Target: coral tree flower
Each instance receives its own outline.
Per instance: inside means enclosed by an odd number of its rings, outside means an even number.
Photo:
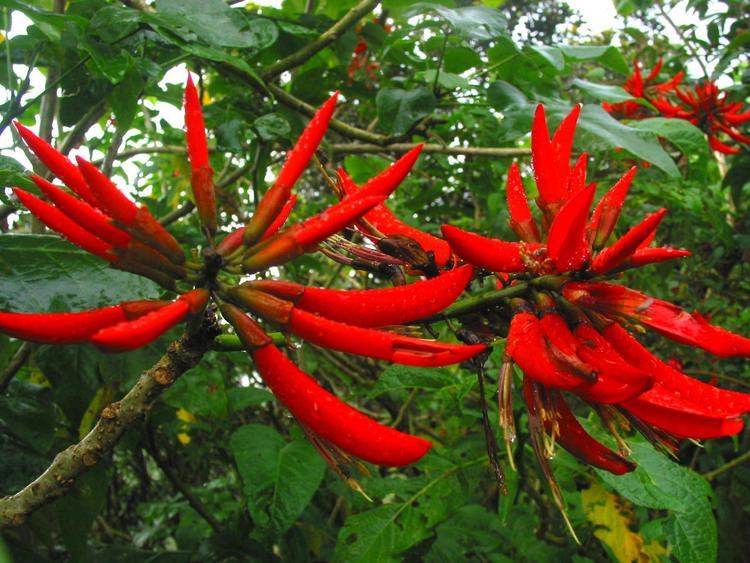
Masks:
[[[705,439],[738,433],[743,425],[740,416],[750,410],[750,395],[726,390],[693,379],[651,354],[632,334],[632,327],[643,326],[677,342],[703,349],[718,356],[750,356],[750,340],[710,324],[702,316],[612,282],[624,269],[687,256],[689,251],[650,245],[665,209],[649,215],[614,241],[610,240],[636,169],[629,170],[604,196],[592,211],[595,185],[585,183],[586,155],[582,155],[574,166],[570,165],[571,148],[580,106],[573,109],[550,139],[543,106],[538,106],[532,130],[532,161],[539,195],[537,199],[541,220],[538,224],[530,210],[517,165],[513,164],[509,172],[507,193],[511,227],[523,240],[517,243],[488,238],[444,224],[442,232],[456,254],[465,262],[498,274],[504,284],[521,284],[528,289],[509,300],[513,314],[506,340],[506,356],[500,378],[501,419],[508,432],[512,432],[510,384],[513,363],[522,370],[533,444],[540,464],[552,483],[556,500],[563,505],[549,466],[550,447],[556,442],[584,462],[616,474],[632,471],[635,465],[626,458],[627,447],[614,432],[620,451],[613,451],[589,435],[570,412],[569,401],[576,397],[592,405],[609,429],[634,427],[659,446],[674,449],[679,438]]]
[[[636,59],[634,63],[634,70],[623,85],[624,89],[634,97],[644,100],[653,104],[655,100],[662,98],[663,94],[672,92],[683,79],[684,74],[681,70],[673,78],[661,83],[655,83],[663,64],[661,57],[649,74],[644,78],[640,64]],[[601,104],[604,109],[618,119],[642,119],[649,116],[648,107],[632,100],[612,104],[605,102]]]
[[[750,137],[741,133],[738,128],[741,124],[750,120],[750,110],[742,112],[742,103],[738,101],[731,101],[727,93],[722,93],[714,82],[706,81],[697,85],[691,90],[683,90],[675,86],[674,91],[682,104],[674,103],[663,97],[658,98],[654,102],[655,107],[666,117],[678,118],[687,120],[705,132],[708,137],[709,145],[716,151],[727,154],[735,154],[739,152],[740,148],[729,146],[720,140],[719,136],[723,133],[738,143],[750,145]]]
[[[314,288],[271,278],[269,268],[285,264],[303,254],[318,250],[319,245],[381,204],[398,185],[417,159],[419,148],[366,184],[366,189],[353,193],[318,215],[284,228],[296,197],[291,191],[321,142],[333,112],[337,97],[335,93],[316,113],[292,149],[271,188],[264,194],[248,224],[225,236],[217,246],[213,242],[218,230],[214,183],[201,107],[195,86],[189,78],[185,91],[185,123],[194,201],[207,240],[203,264],[188,262],[181,246],[145,207],[138,207],[93,165],[79,158],[76,165],[22,125],[15,124],[28,146],[73,193],[38,178],[33,178],[47,202],[21,189],[14,190],[20,201],[47,226],[80,247],[108,261],[112,267],[142,275],[179,294],[175,300],[126,302],[93,311],[48,314],[0,313],[0,331],[27,341],[60,344],[91,342],[106,352],[122,352],[142,347],[182,321],[200,316],[210,299],[215,302],[248,351],[266,384],[297,418],[316,447],[336,471],[353,456],[381,465],[405,465],[420,459],[432,445],[428,441],[385,426],[340,401],[294,365],[274,344],[265,329],[277,327],[319,346],[415,366],[441,366],[462,362],[485,350],[485,346],[444,343],[406,336],[377,327],[404,323],[435,314],[453,302],[468,284],[473,274],[471,266],[455,268],[431,279],[391,288],[349,292]]]

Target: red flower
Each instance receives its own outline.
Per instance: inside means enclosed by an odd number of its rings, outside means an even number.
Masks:
[[[673,91],[681,81],[684,75],[682,71],[678,72],[674,77],[663,83],[653,84],[663,65],[661,57],[647,77],[642,76],[640,64],[636,59],[634,63],[634,71],[625,82],[623,88],[634,97],[642,99],[655,105],[654,100],[660,98],[662,94]],[[642,119],[650,115],[647,107],[635,101],[630,100],[612,104],[605,102],[601,104],[603,108],[618,119]]]
[[[297,198],[291,191],[320,143],[333,112],[336,94],[320,108],[291,150],[273,186],[263,195],[249,223],[213,245],[218,228],[213,176],[199,98],[191,79],[185,90],[185,118],[194,202],[207,240],[204,264],[189,262],[179,242],[143,207],[138,207],[92,164],[78,158],[78,167],[22,125],[16,124],[27,145],[74,194],[70,194],[38,177],[33,178],[50,204],[23,190],[15,189],[18,199],[46,225],[80,247],[104,259],[114,267],[153,279],[166,289],[180,294],[174,301],[125,302],[99,310],[74,313],[46,314],[0,313],[0,331],[29,341],[61,344],[91,342],[106,352],[122,352],[143,346],[186,319],[200,315],[212,298],[245,346],[270,389],[292,411],[323,456],[337,469],[349,454],[383,465],[403,465],[416,461],[429,450],[431,443],[380,424],[338,400],[297,368],[273,345],[272,340],[250,313],[266,325],[275,326],[324,347],[415,366],[440,366],[461,362],[485,350],[486,346],[442,343],[375,329],[433,315],[454,301],[472,279],[472,267],[456,268],[432,279],[392,288],[351,292],[311,288],[262,276],[238,286],[238,275],[252,275],[289,262],[304,253],[316,251],[322,242],[375,209],[398,185],[417,160],[418,148],[328,210],[281,230]]]
[[[739,152],[739,148],[729,146],[719,140],[719,135],[723,132],[736,142],[750,145],[750,137],[740,133],[737,127],[750,119],[750,111],[742,112],[742,103],[738,101],[730,101],[727,92],[722,93],[714,82],[706,81],[693,87],[693,90],[682,90],[676,86],[674,90],[680,100],[684,105],[675,104],[663,97],[655,99],[653,103],[664,116],[688,120],[706,133],[710,145],[714,150],[727,154],[735,154]]]
[[[542,213],[539,225],[531,214],[517,167],[513,164],[508,175],[508,199],[511,227],[524,241],[509,242],[485,237],[444,224],[443,232],[455,253],[466,262],[497,273],[515,296],[508,302],[513,315],[507,335],[505,364],[501,372],[501,420],[512,433],[511,399],[508,391],[510,367],[514,362],[524,372],[524,390],[534,448],[544,471],[552,480],[548,449],[556,441],[584,462],[618,474],[633,470],[634,464],[624,458],[627,449],[614,432],[621,451],[612,451],[587,434],[569,410],[567,396],[575,395],[594,406],[608,428],[633,426],[654,442],[674,449],[679,438],[710,438],[737,433],[743,426],[739,417],[750,410],[750,395],[720,389],[687,376],[647,351],[628,330],[640,324],[678,342],[704,349],[718,356],[750,356],[750,340],[708,323],[703,317],[631,289],[599,280],[616,278],[622,270],[691,254],[685,250],[649,246],[666,209],[650,215],[607,246],[636,170],[631,168],[605,195],[591,213],[595,185],[585,183],[586,154],[570,167],[571,148],[579,107],[575,108],[550,139],[543,107],[538,107],[532,132],[532,158],[539,196],[536,201]],[[562,508],[560,493],[552,479],[553,494]]]

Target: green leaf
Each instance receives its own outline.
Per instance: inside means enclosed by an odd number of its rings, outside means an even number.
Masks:
[[[372,398],[387,392],[397,391],[414,388],[435,390],[458,384],[460,380],[447,368],[421,368],[396,364],[392,364],[382,373],[368,395],[368,397]]]
[[[620,102],[634,100],[634,97],[620,86],[604,85],[580,79],[573,79],[572,84],[584,91],[596,99],[609,102]]]
[[[270,141],[285,137],[290,133],[291,129],[290,125],[286,118],[282,115],[277,113],[270,113],[259,117],[254,122],[254,126],[261,138],[266,141]]]
[[[272,401],[274,397],[272,393],[266,389],[251,387],[234,387],[227,390],[227,395],[229,403],[229,407],[232,412],[238,412],[249,406],[253,406]]]
[[[105,465],[99,464],[78,478],[73,489],[55,503],[55,507],[62,538],[72,561],[85,561],[87,557],[87,537],[96,517],[106,504],[106,496],[109,482]]]
[[[97,68],[105,78],[114,84],[119,83],[124,77],[128,69],[130,62],[130,58],[128,54],[120,48],[104,43],[95,40],[91,38],[84,38],[79,44],[81,49],[90,55],[92,60]]]
[[[55,414],[52,402],[52,394],[50,390],[27,382],[14,381],[10,387],[8,396],[0,396],[0,432],[14,437],[28,446],[37,453],[44,454],[48,451],[54,441]]]
[[[469,38],[485,40],[505,35],[507,31],[507,22],[500,11],[482,6],[471,6],[454,9],[431,3],[420,3],[413,6],[408,13],[413,15],[432,12],[448,23],[459,33]]]
[[[248,424],[237,429],[231,436],[230,445],[242,480],[250,514],[258,528],[268,530],[276,539],[284,534],[309,504],[323,479],[327,465],[308,442],[299,440],[287,443],[277,431],[267,426]]]
[[[672,177],[679,177],[679,170],[671,158],[664,150],[653,134],[635,129],[618,122],[599,106],[590,104],[583,107],[579,121],[578,127],[605,142],[613,149],[621,147],[642,159],[650,162]]]
[[[470,82],[465,78],[457,74],[443,71],[439,72],[435,69],[429,69],[416,74],[417,80],[425,82],[429,84],[434,84],[437,75],[437,83],[446,89],[451,90],[459,88],[466,88],[470,86]]]
[[[376,103],[380,124],[389,132],[396,135],[404,135],[414,123],[432,113],[436,106],[436,100],[430,88],[421,87],[410,91],[394,88],[384,88],[379,91],[376,97]]]
[[[229,401],[225,389],[223,374],[219,370],[202,366],[185,374],[170,387],[164,394],[162,400],[167,404],[176,408],[182,408],[196,415],[214,419],[225,419],[228,413]]]
[[[19,187],[30,191],[37,194],[39,190],[33,182],[25,176],[25,167],[13,157],[0,155],[0,200],[8,202],[4,188]]]
[[[127,71],[122,81],[114,88],[109,97],[111,105],[117,121],[117,126],[126,130],[130,127],[137,112],[139,97],[144,86],[144,82],[140,74],[131,66]]]
[[[632,459],[639,465],[635,472],[620,476],[615,476],[603,471],[596,470],[602,480],[622,495],[640,506],[656,509],[671,509],[672,514],[665,528],[676,557],[680,562],[690,562],[715,561],[717,550],[717,534],[716,523],[710,502],[711,488],[704,478],[672,461],[649,445],[641,442],[632,444]]]
[[[96,32],[102,40],[108,43],[113,43],[125,37],[134,31],[139,26],[142,21],[142,12],[138,10],[126,8],[122,6],[107,6],[97,11],[94,15],[91,20],[89,29]]]
[[[491,107],[497,110],[501,111],[513,106],[524,106],[529,104],[526,97],[520,90],[508,82],[499,80],[490,84],[487,90],[487,100]]]
[[[575,46],[561,45],[559,48],[567,58],[577,61],[598,60],[604,66],[621,74],[628,75],[630,71],[630,67],[618,49],[613,46]]]
[[[559,48],[543,45],[529,45],[527,48],[531,51],[539,55],[554,68],[559,71],[564,69],[565,65],[565,61],[562,53]]]
[[[39,9],[30,2],[23,2],[15,0],[0,0],[0,6],[17,10],[25,14],[52,43],[60,43],[62,32],[68,24],[72,24],[81,29],[85,29],[89,22],[85,18],[64,14],[59,14]]]
[[[445,49],[443,61],[444,67],[447,72],[456,73],[461,73],[472,68],[481,68],[483,65],[480,55],[475,51],[467,47],[449,47]]]
[[[278,30],[271,20],[260,18],[247,21],[242,10],[233,9],[221,0],[158,0],[156,14],[148,14],[147,21],[163,26],[180,35],[186,40],[191,40],[182,30],[188,30],[211,46],[246,48],[261,50],[274,43],[278,35]]]
[[[0,239],[0,310],[37,313],[79,311],[117,303],[124,300],[155,298],[159,296],[158,287],[152,282],[135,275],[109,268],[106,262],[81,250],[55,236],[43,235],[2,235]]]
[[[702,131],[687,120],[667,118],[650,118],[634,122],[631,125],[633,128],[650,132],[667,139],[680,149],[686,155],[701,155],[707,157],[709,154],[709,147],[705,135]]]

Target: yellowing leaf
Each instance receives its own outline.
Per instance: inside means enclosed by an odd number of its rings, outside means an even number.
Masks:
[[[601,542],[607,546],[616,560],[623,563],[660,561],[663,556],[667,555],[667,551],[664,546],[656,542],[645,544],[643,538],[631,529],[633,522],[632,507],[630,503],[618,495],[610,492],[598,483],[593,483],[591,487],[581,492],[584,512],[588,520],[594,524],[595,528],[594,534]]]

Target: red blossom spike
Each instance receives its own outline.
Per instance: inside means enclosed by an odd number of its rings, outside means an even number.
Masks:
[[[604,337],[609,341],[617,352],[631,365],[651,375],[659,384],[673,392],[678,394],[691,403],[698,404],[705,408],[707,413],[718,418],[736,417],[750,411],[750,394],[722,389],[702,382],[686,375],[675,369],[652,354],[621,326],[617,323],[612,323],[603,330]]]
[[[463,260],[477,267],[483,268],[492,271],[509,273],[526,271],[527,267],[524,256],[541,249],[543,245],[509,242],[481,236],[446,224],[441,227],[442,233],[455,253],[459,255]]]
[[[262,241],[276,234],[286,222],[293,209],[297,199],[297,194],[292,194],[280,212],[262,236],[260,240]]]
[[[632,167],[605,195],[595,209],[592,219],[589,225],[590,232],[593,233],[593,248],[598,249],[603,247],[613,231],[618,219],[627,193],[638,167]]]
[[[657,212],[649,215],[640,223],[632,228],[613,244],[602,251],[593,261],[590,270],[596,273],[605,273],[617,267],[630,258],[640,246],[644,242],[650,237],[654,235],[659,224],[667,212],[667,208],[662,208]]]
[[[141,206],[129,231],[137,238],[146,244],[153,247],[167,257],[176,264],[181,264],[185,262],[185,255],[183,250],[179,243],[151,214],[147,207]]]
[[[41,177],[34,175],[30,177],[46,197],[61,211],[69,218],[80,225],[84,229],[101,239],[116,247],[126,247],[131,239],[130,235],[112,225],[109,218],[84,201],[78,199],[55,186]]]
[[[521,312],[515,314],[511,322],[506,344],[506,352],[522,370],[526,376],[542,384],[550,387],[569,390],[574,389],[585,383],[586,379],[558,367],[551,358],[548,345],[537,317],[530,313]]]
[[[129,301],[121,302],[120,305],[125,313],[127,320],[133,320],[158,309],[170,303],[170,301],[162,300],[137,300],[135,301]]]
[[[539,324],[548,344],[549,356],[552,361],[562,369],[576,374],[583,378],[595,382],[597,375],[596,370],[589,364],[580,358],[577,353],[577,342],[575,338],[563,317],[556,313],[546,313],[541,317]]]
[[[444,273],[434,278],[392,288],[361,290],[341,290],[307,287],[289,282],[270,280],[260,280],[248,282],[244,285],[293,301],[297,307],[335,321],[363,327],[373,327],[402,324],[430,316],[442,310],[454,301],[468,285],[473,273],[473,267],[466,265]]]
[[[369,210],[382,201],[384,195],[361,197],[354,196],[346,198],[317,216],[312,217],[303,223],[294,225],[254,246],[248,250],[248,256],[243,261],[243,270],[247,273],[253,273],[269,267],[285,263],[307,252],[313,251],[320,242],[351,224]]]
[[[519,238],[526,242],[539,243],[540,239],[538,228],[530,210],[527,197],[517,164],[513,162],[510,167],[507,178],[507,199],[510,216],[509,225]]]
[[[632,366],[616,352],[614,348],[590,325],[582,324],[575,329],[575,336],[577,343],[577,352],[580,358],[588,363],[596,370],[599,379],[593,384],[587,384],[576,389],[576,393],[583,398],[595,402],[607,404],[616,404],[637,397],[652,387],[653,379],[649,373]]]
[[[360,196],[366,196],[383,194],[390,195],[404,180],[415,164],[423,148],[423,144],[417,144],[394,163],[385,170],[365,182],[359,190],[355,192]],[[353,182],[348,186],[351,189]]]
[[[48,344],[69,344],[85,342],[93,334],[104,328],[127,320],[128,316],[121,305],[96,310],[73,313],[57,313],[35,314],[0,312],[0,331],[12,337],[32,342]]]
[[[583,152],[576,162],[569,176],[566,188],[566,201],[581,191],[586,187],[586,174],[588,158],[587,153]]]
[[[565,401],[559,393],[554,393],[554,401],[555,423],[560,430],[557,436],[557,442],[570,453],[582,462],[617,475],[621,475],[632,471],[636,468],[636,464],[626,459],[622,456],[603,445],[588,434],[570,410]],[[550,432],[551,428],[546,429]]]
[[[744,424],[741,420],[712,417],[700,404],[694,404],[682,398],[675,392],[670,391],[657,383],[652,389],[632,400],[624,402],[621,406],[643,421],[680,438],[708,439],[737,434],[742,430]]]
[[[97,200],[78,169],[67,158],[45,141],[17,121],[14,123],[19,133],[29,147],[51,172],[77,195],[93,206],[97,206]]]
[[[750,356],[750,339],[744,337],[710,324],[698,313],[690,314],[674,304],[654,298],[625,287],[607,283],[590,283],[569,283],[563,289],[563,296],[573,303],[613,316],[627,316],[646,325],[660,334],[678,342],[701,348],[719,357]]]
[[[135,320],[122,322],[99,331],[90,338],[91,342],[104,351],[109,353],[130,351],[145,346],[185,319],[188,314],[202,307],[207,301],[209,295],[206,289],[196,289],[182,295],[176,300]]]
[[[265,240],[278,232],[285,223],[292,211],[297,199],[297,194],[292,194],[276,218],[261,237],[260,241]],[[245,229],[244,226],[235,230],[224,238],[216,248],[217,252],[223,256],[227,256],[242,246]]]
[[[558,203],[565,199],[567,183],[570,172],[570,158],[576,125],[580,113],[581,105],[576,105],[570,113],[565,118],[551,140],[549,134],[544,107],[540,104],[537,108],[532,128],[532,159],[536,181],[542,204]]]
[[[215,192],[213,178],[214,172],[209,164],[207,142],[203,115],[198,94],[189,73],[185,89],[185,100],[184,107],[185,115],[186,137],[191,168],[191,184],[194,198],[201,223],[212,236],[217,230],[217,217]]]
[[[407,236],[416,241],[426,251],[432,251],[437,267],[443,269],[451,257],[451,249],[446,241],[415,228],[402,222],[389,210],[385,204],[379,204],[362,217],[368,222],[381,234],[387,236],[400,235]],[[343,169],[339,169],[338,173],[343,191],[348,194],[356,194],[360,189],[351,179]],[[367,235],[367,229],[362,229]]]
[[[574,196],[563,206],[550,227],[547,248],[548,257],[552,259],[558,272],[574,271],[582,267],[590,259],[590,249],[585,236],[588,217],[595,192],[595,186],[592,184]]]
[[[288,327],[291,332],[307,341],[322,347],[389,361],[400,364],[424,367],[435,367],[461,363],[486,350],[485,345],[473,345],[451,344],[404,336],[393,333],[364,328],[333,321],[295,307],[291,314]]]
[[[629,268],[640,267],[651,264],[679,258],[688,257],[692,255],[690,251],[683,249],[679,249],[668,247],[650,247],[646,248],[639,248],[627,261],[625,264]]]
[[[102,173],[91,163],[80,157],[76,157],[80,172],[90,188],[95,195],[97,202],[96,206],[127,228],[133,224],[139,210],[136,204],[130,200]]]
[[[251,351],[257,369],[265,382],[281,403],[285,405],[300,422],[348,454],[372,463],[385,466],[401,466],[410,464],[422,458],[431,447],[430,442],[383,425],[373,420],[344,403],[318,385],[310,376],[302,371],[272,344]]]
[[[27,208],[33,214],[51,229],[56,231],[72,243],[93,254],[110,262],[114,262],[118,259],[112,252],[113,247],[108,243],[98,238],[80,226],[58,209],[27,192],[19,188],[12,188],[18,198]]]
[[[272,223],[290,197],[292,188],[306,167],[321,142],[334,111],[338,92],[336,92],[323,104],[310,121],[293,148],[287,154],[287,158],[274,184],[264,195],[258,203],[254,214],[248,224],[244,234],[244,242],[246,246],[250,246],[257,242]]]

